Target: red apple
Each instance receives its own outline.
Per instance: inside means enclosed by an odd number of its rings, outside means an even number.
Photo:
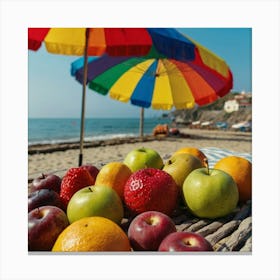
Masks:
[[[59,235],[69,224],[68,219],[65,212],[61,209],[55,206],[42,206],[34,209],[28,213],[28,251],[50,251],[52,248],[56,240]]]
[[[142,213],[135,217],[132,221],[128,229],[128,235],[132,248],[136,251],[157,251],[160,244],[163,239],[169,234],[173,232],[176,232],[176,228],[174,223],[170,217],[160,212],[156,211],[148,211],[143,213]]]
[[[164,171],[159,169],[153,168],[144,168],[133,173],[128,179],[125,185],[124,190],[124,201],[128,209],[134,214],[139,214],[148,211],[158,211],[170,216],[177,206],[178,199],[179,189],[171,175]]]
[[[84,164],[86,165],[82,165],[81,168],[88,170],[91,176],[93,177],[94,181],[95,182],[97,175],[98,174],[100,170],[97,167],[90,164]]]
[[[61,178],[58,176],[54,174],[46,174],[42,173],[40,176],[34,179],[30,187],[30,192],[33,192],[40,189],[51,189],[57,192],[58,193],[60,193],[61,182]]]
[[[62,202],[58,193],[51,189],[40,189],[38,190],[33,192],[28,195],[28,212],[30,212],[32,210],[41,206],[49,205],[50,206],[55,206],[64,210],[66,210]]]
[[[176,232],[170,234],[164,239],[163,240],[160,245],[158,251],[178,252],[181,251],[213,251],[213,249],[211,245],[204,237],[199,234],[191,232]]]

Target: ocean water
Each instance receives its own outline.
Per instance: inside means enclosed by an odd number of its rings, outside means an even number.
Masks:
[[[76,141],[79,141],[80,137],[80,119],[72,118],[30,118],[28,121],[28,145],[39,144],[47,144],[64,143]],[[97,119],[90,118],[85,120],[85,141],[111,139],[121,137],[128,137],[139,136],[139,118],[95,118]],[[153,129],[157,124],[170,123],[169,118],[148,118],[144,120],[144,135],[151,134]]]

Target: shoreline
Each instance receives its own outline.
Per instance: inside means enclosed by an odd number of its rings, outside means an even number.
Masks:
[[[200,139],[206,139],[210,140],[213,139],[220,140],[241,141],[252,142],[252,132],[236,132],[232,131],[210,130],[198,129],[180,128],[180,136],[171,136],[173,135],[166,136],[156,135],[158,136],[149,135],[139,136],[117,137],[109,139],[98,140],[88,141],[84,141],[83,148],[90,148],[111,145],[118,145],[123,144],[144,142],[153,141],[171,140],[182,139],[186,138],[199,140]],[[53,143],[31,144],[28,147],[28,154],[31,155],[41,153],[50,153],[60,151],[65,151],[69,149],[79,149],[80,145],[79,141],[73,141],[69,142]]]
[[[123,161],[127,153],[132,150],[141,147],[147,147],[155,150],[160,154],[164,161],[168,159],[175,151],[183,147],[190,146],[200,149],[204,149],[213,147],[223,150],[228,150],[237,153],[247,153],[251,154],[252,144],[252,134],[245,132],[219,131],[213,130],[180,129],[181,136],[156,136],[150,135],[142,137],[134,137],[106,140],[102,141],[88,142],[84,142],[83,159],[83,164],[92,164],[99,168],[108,162],[117,161]],[[48,144],[36,145],[28,147],[28,182],[43,173],[55,173],[60,176],[64,175],[67,169],[78,166],[79,148],[79,142],[68,144]]]

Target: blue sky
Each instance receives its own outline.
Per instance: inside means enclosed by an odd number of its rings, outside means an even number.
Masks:
[[[79,57],[75,56],[68,56],[51,54],[46,51],[44,45],[38,52],[28,51],[28,116],[34,118],[70,117],[79,118],[81,113],[81,99],[82,87],[70,74],[70,64]],[[240,91],[251,92],[252,88],[252,73],[251,69],[252,65],[251,32],[251,28],[178,28],[179,31],[187,35],[207,48],[225,60],[232,71],[234,80],[233,91]],[[139,117],[139,112],[140,108],[129,104],[116,101],[107,96],[101,96],[88,89],[86,100],[86,117],[115,117]],[[159,116],[165,111],[159,111],[151,109],[145,109],[145,117],[152,117]]]

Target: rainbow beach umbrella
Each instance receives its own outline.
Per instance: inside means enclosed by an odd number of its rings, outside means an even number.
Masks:
[[[184,36],[174,29],[170,28],[28,28],[28,49],[35,51],[39,49],[44,44],[48,52],[55,54],[72,55],[83,56],[82,71],[81,81],[83,85],[81,119],[80,146],[79,165],[82,165],[84,130],[85,106],[85,96],[86,91],[88,56],[97,56],[105,54],[112,56],[122,56],[126,57],[146,55],[150,50],[153,44],[162,54],[178,59],[187,59],[194,55],[194,51],[193,46]]]
[[[159,110],[169,110],[174,107],[177,109],[188,109],[193,108],[196,104],[201,106],[211,103],[227,94],[233,88],[233,79],[231,71],[229,67],[224,60],[187,36],[186,39],[192,44],[194,52],[192,57],[179,59],[175,59],[162,54],[153,47],[147,56],[139,57],[110,57],[106,55],[98,58],[92,58],[88,64],[87,83],[89,88],[94,91],[104,95],[108,95],[112,98],[122,102],[129,102],[134,105],[144,108],[151,108]],[[79,68],[80,60],[75,60],[71,66],[71,73],[81,84],[83,76],[83,69]]]

